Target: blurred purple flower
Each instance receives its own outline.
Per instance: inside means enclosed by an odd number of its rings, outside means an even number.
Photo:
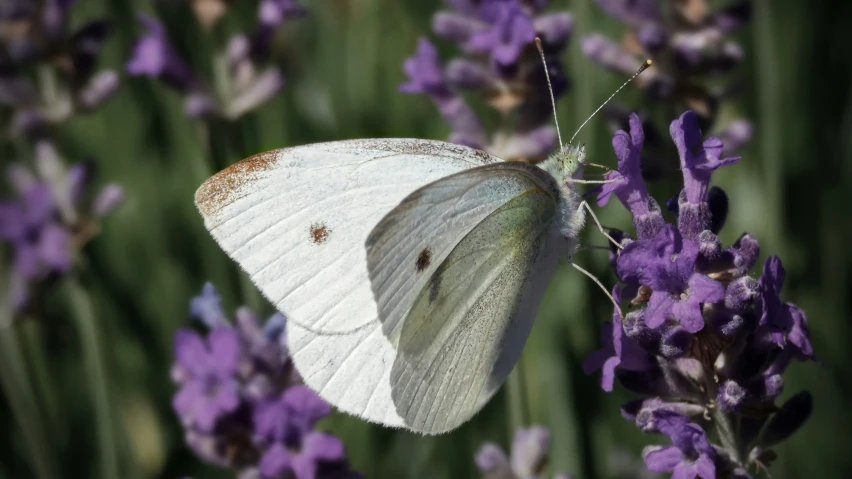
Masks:
[[[557,137],[550,123],[551,107],[547,84],[539,56],[532,44],[537,35],[541,37],[555,96],[559,96],[568,86],[558,54],[569,40],[573,25],[572,15],[564,12],[540,14],[549,1],[491,0],[484,2],[459,1],[447,2],[453,10],[437,12],[433,18],[433,30],[438,36],[454,41],[466,56],[452,59],[444,68],[434,46],[426,39],[419,40],[416,54],[406,60],[402,66],[409,80],[399,86],[400,91],[407,93],[425,93],[431,98],[451,128],[450,141],[484,150],[505,159],[539,161],[557,146]],[[512,124],[490,134],[467,103],[456,93],[456,89],[475,91],[504,118],[513,118]]]
[[[486,443],[481,446],[475,456],[476,466],[486,479],[531,479],[540,477],[547,463],[547,454],[550,442],[549,432],[544,426],[532,426],[526,429],[518,429],[513,441],[509,458],[500,447],[492,443]],[[569,476],[559,474],[553,477],[568,477]]]
[[[494,23],[488,28],[474,33],[469,40],[469,46],[476,50],[490,52],[494,61],[501,65],[510,65],[516,61],[525,47],[533,42],[536,36],[536,31],[532,20],[515,0],[491,3],[495,5],[496,13]]]
[[[688,107],[696,112],[704,129],[719,128],[715,125],[721,103],[732,95],[733,88],[719,88],[716,77],[729,72],[743,59],[743,50],[728,34],[745,25],[750,17],[750,1],[744,0],[714,13],[704,0],[676,2],[661,10],[658,0],[596,0],[602,10],[625,24],[627,29],[621,41],[613,41],[598,33],[589,34],[582,39],[583,53],[602,68],[625,74],[632,74],[646,58],[653,60],[653,66],[637,78],[636,83],[647,92],[650,98],[672,104],[678,110]],[[752,136],[751,124],[745,120],[737,119],[720,136],[726,140],[726,153],[736,151],[745,145]]]
[[[195,75],[191,68],[179,55],[169,41],[164,25],[151,16],[139,13],[138,18],[139,22],[147,29],[145,35],[136,41],[131,59],[127,62],[126,67],[129,74],[134,75],[143,75],[159,79],[171,87],[183,93],[189,92],[197,82]]]
[[[270,28],[275,28],[281,25],[286,18],[291,17],[298,17],[306,14],[306,10],[298,4],[296,0],[261,0],[258,9],[258,18],[261,25]]]
[[[175,355],[179,366],[189,374],[173,401],[173,407],[181,416],[185,424],[196,426],[201,432],[211,432],[217,419],[226,413],[234,411],[239,406],[239,391],[234,377],[242,354],[239,337],[235,330],[229,327],[220,327],[213,330],[204,342],[196,332],[189,330],[179,330],[175,336]]]
[[[190,313],[210,330],[205,339],[192,330],[178,330],[175,336],[176,362],[171,371],[172,378],[180,388],[173,403],[186,428],[187,444],[206,462],[234,469],[241,478],[275,479],[285,477],[304,479],[323,477],[338,479],[361,477],[350,470],[341,441],[332,435],[315,430],[316,422],[330,413],[330,406],[315,393],[302,384],[286,353],[283,314],[275,314],[262,324],[249,308],[238,308],[233,326],[224,313],[219,295],[211,284],[206,283],[200,295],[191,300]]]

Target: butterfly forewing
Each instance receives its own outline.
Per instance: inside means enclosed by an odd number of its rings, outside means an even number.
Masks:
[[[205,182],[196,193],[196,203],[205,220],[205,224],[221,247],[245,269],[265,296],[294,323],[318,333],[340,333],[356,330],[377,319],[376,307],[368,279],[364,243],[372,227],[409,193],[429,182],[466,169],[499,161],[483,152],[443,142],[407,139],[382,139],[333,142],[282,149],[260,154],[229,167]]]

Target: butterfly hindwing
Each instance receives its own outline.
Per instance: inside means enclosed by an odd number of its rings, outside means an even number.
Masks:
[[[420,291],[457,244],[483,220],[511,199],[535,189],[556,192],[549,176],[537,167],[515,162],[505,162],[470,169],[435,181],[411,193],[378,223],[366,239],[367,263],[371,285],[385,332],[393,344],[397,343],[402,320],[407,314]]]
[[[430,435],[454,429],[481,408],[505,380],[517,360],[528,335],[539,302],[558,259],[551,243],[557,196],[556,186],[551,177],[536,167],[514,162],[476,168],[432,183],[409,196],[376,227],[368,242],[368,263],[384,331],[397,350],[390,375],[392,400],[406,428]],[[417,259],[425,245],[433,245],[432,263],[418,272]],[[384,258],[397,258],[389,267]]]

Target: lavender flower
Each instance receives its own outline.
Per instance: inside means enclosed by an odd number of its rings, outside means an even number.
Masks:
[[[251,35],[240,33],[235,34],[222,44],[216,57],[212,59],[214,76],[209,82],[191,68],[180,55],[170,41],[166,27],[156,19],[140,13],[139,21],[145,28],[145,34],[136,41],[131,59],[126,64],[127,72],[135,76],[148,76],[159,80],[183,96],[185,114],[192,118],[221,118],[232,121],[263,105],[283,88],[285,80],[279,68],[275,66],[264,66],[264,57],[268,56],[268,44],[285,18],[299,16],[306,12],[293,0],[263,0],[259,6],[257,31]],[[193,0],[192,5],[201,23],[208,27],[217,23],[226,12],[228,2],[224,0]]]
[[[355,478],[361,476],[349,469],[342,442],[332,435],[316,430],[316,423],[330,413],[330,406],[312,391],[303,385],[286,353],[283,314],[275,314],[263,324],[247,307],[238,308],[233,324],[222,310],[220,298],[211,284],[206,284],[201,294],[191,300],[190,313],[209,330],[204,336],[189,329],[178,330],[175,335],[175,364],[170,375],[180,388],[172,404],[185,427],[187,444],[205,461],[235,470],[240,478],[275,479],[312,479],[316,477]]]
[[[423,93],[430,97],[451,129],[449,141],[481,149],[506,159],[541,160],[557,146],[556,130],[548,124],[551,108],[545,75],[533,42],[537,35],[542,39],[555,94],[560,96],[567,88],[567,81],[557,54],[566,46],[572,29],[572,18],[567,12],[541,14],[548,1],[495,0],[486,2],[451,2],[452,10],[439,12],[433,17],[433,30],[439,36],[457,43],[464,54],[443,66],[434,46],[425,38],[420,38],[416,54],[404,61],[403,68],[409,80],[399,87],[405,93]],[[476,91],[501,117],[500,127],[490,134],[475,113],[459,94],[462,89]]]
[[[582,39],[584,54],[603,68],[626,74],[634,72],[646,58],[652,59],[655,65],[638,78],[638,82],[653,99],[672,103],[678,110],[685,107],[695,110],[704,128],[712,126],[720,131],[719,135],[727,140],[727,153],[738,150],[748,141],[752,133],[751,123],[737,118],[723,128],[716,124],[718,107],[731,93],[733,89],[718,89],[710,86],[717,77],[729,73],[743,58],[742,48],[726,36],[747,24],[751,14],[750,2],[746,0],[739,1],[730,7],[712,12],[704,0],[671,3],[671,10],[664,15],[657,0],[597,0],[598,5],[607,13],[625,24],[628,29],[622,42],[615,42],[600,34],[591,34]]]
[[[96,71],[97,58],[110,34],[110,24],[104,20],[93,20],[70,32],[66,21],[73,2],[52,0],[40,3],[21,0],[9,0],[0,11],[0,72],[0,103],[11,110],[11,135],[42,136],[49,126],[60,124],[78,114],[91,112],[101,105],[117,91],[119,83],[117,74],[111,70]]]
[[[516,433],[509,458],[500,447],[492,443],[484,443],[475,455],[475,464],[485,479],[532,479],[540,477],[547,464],[547,453],[549,446],[549,431],[543,426],[532,426],[527,429],[519,429]],[[567,474],[556,474],[553,479],[568,479],[573,477]]]
[[[783,302],[781,294],[785,274],[779,257],[767,258],[760,280],[748,276],[760,253],[756,238],[744,233],[732,247],[724,247],[717,236],[727,214],[728,198],[719,188],[710,186],[712,170],[740,159],[719,160],[723,142],[715,137],[704,140],[694,112],[688,111],[672,122],[670,132],[681,158],[685,185],[676,201],[670,202],[678,217],[677,226],[663,221],[658,208],[653,223],[648,221],[649,204],[657,205],[649,196],[640,176],[639,159],[644,135],[642,123],[635,114],[630,117],[630,133],[617,131],[612,143],[619,160],[619,170],[608,177],[622,180],[607,185],[600,193],[599,202],[604,204],[614,193],[633,214],[638,240],[617,233],[623,248],[614,250],[611,263],[623,285],[615,287],[614,296],[619,303],[624,295],[633,307],[620,322],[617,314],[603,327],[604,346],[586,359],[586,373],[603,368],[602,388],[610,392],[615,378],[627,389],[647,397],[624,405],[622,415],[644,431],[669,436],[672,446],[650,446],[642,453],[649,471],[672,472],[674,478],[749,477],[748,468],[767,464],[775,454],[769,449],[789,437],[804,423],[811,411],[810,394],[801,391],[779,409],[773,402],[783,393],[783,373],[791,361],[816,361],[804,311],[792,304]],[[647,11],[632,9],[618,13],[625,18],[646,18]]]
[[[19,165],[11,165],[7,170],[10,182],[18,197],[0,200],[0,239],[12,246],[13,255],[12,288],[9,299],[15,313],[19,313],[33,303],[39,289],[72,270],[74,253],[97,234],[99,219],[113,210],[123,198],[122,188],[114,184],[108,185],[93,197],[87,187],[91,179],[89,168],[80,163],[66,168],[51,143],[41,139],[36,145],[36,159],[37,174]]]

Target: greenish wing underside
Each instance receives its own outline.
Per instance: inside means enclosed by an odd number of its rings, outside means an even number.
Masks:
[[[378,308],[378,315],[385,333],[392,345],[397,345],[402,324],[420,291],[424,289],[435,272],[456,246],[474,227],[513,198],[536,190],[555,199],[558,194],[555,182],[550,175],[537,167],[521,163],[504,162],[470,169],[438,180],[419,189],[407,197],[375,226],[366,242],[368,268],[371,286]]]
[[[428,433],[438,433],[455,428],[481,408],[505,380],[518,358],[532,324],[535,308],[530,312],[529,304],[531,279],[548,240],[548,231],[555,212],[555,199],[547,190],[530,189],[507,201],[484,219],[462,239],[429,278],[426,286],[420,290],[402,325],[397,347],[398,353],[391,372],[392,397],[398,413],[412,429]]]

